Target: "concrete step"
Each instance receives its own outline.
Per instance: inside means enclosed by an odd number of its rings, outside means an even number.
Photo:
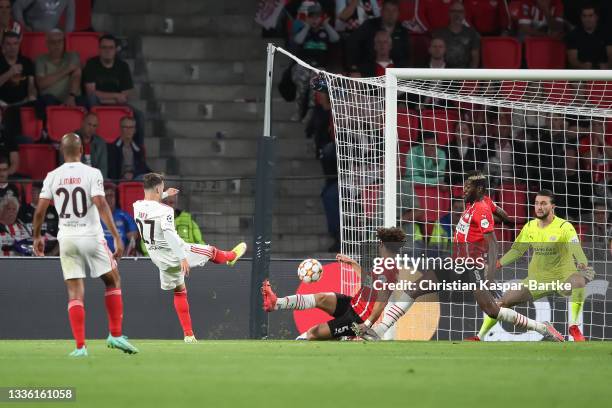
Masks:
[[[215,85],[159,83],[154,83],[148,89],[149,93],[147,96],[157,101],[235,101],[240,100],[255,101],[260,101],[264,99],[265,87],[261,85]]]
[[[257,139],[261,136],[263,129],[263,124],[261,120],[255,121],[167,121],[165,124],[165,133],[167,137],[176,138],[200,138],[203,136],[213,136],[218,132],[222,132],[228,138],[233,138],[242,139],[253,138]],[[304,125],[297,122],[278,122],[275,120],[272,124],[272,134],[278,137],[291,137],[304,138]]]
[[[239,85],[244,84],[265,85],[265,61],[260,59],[254,60],[245,60],[218,62],[219,61],[189,61],[147,60],[144,68],[147,80],[152,83],[206,84],[225,85]],[[276,84],[280,79],[280,73],[274,77]]]
[[[212,233],[239,234],[253,234],[253,215],[244,215],[222,214],[207,212],[201,213],[191,212],[204,235]],[[272,221],[272,232],[276,234],[286,233],[321,234],[325,234],[327,231],[326,219],[324,214],[313,214],[298,217],[293,215],[283,215],[275,216]]]
[[[153,137],[145,137],[144,141],[146,153],[147,161],[153,158],[157,158],[161,156],[161,139]]]
[[[149,157],[151,158],[147,158],[147,163],[150,168],[154,171],[160,173],[167,173],[168,171],[168,158],[156,157]]]
[[[220,38],[204,37],[142,36],[140,40],[140,51],[143,58],[151,60],[186,60],[219,61],[251,60],[265,58],[267,41],[258,37],[235,38],[231,37]]]
[[[264,102],[197,102],[169,101],[158,103],[158,112],[162,119],[169,120],[233,120],[238,121],[264,119]],[[289,120],[296,110],[295,104],[282,101],[275,101],[272,105],[273,114],[275,120]]]
[[[96,1],[94,9],[95,13],[106,13],[116,15],[136,14],[140,15],[149,14],[154,14],[172,16],[188,16],[192,15],[215,16],[219,16],[235,14],[250,14],[254,16],[257,8],[257,1],[231,0],[225,0],[221,1],[215,0],[175,0],[171,1],[163,0],[106,0],[104,1]]]
[[[271,238],[272,254],[282,255],[286,256],[290,254],[299,258],[303,258],[312,253],[324,253],[328,247],[332,245],[333,241],[327,234],[273,234]],[[207,242],[221,248],[231,249],[238,242],[242,241],[247,242],[248,246],[252,245],[253,238],[252,234],[208,234],[202,238]],[[251,247],[247,252],[247,256],[252,256]]]
[[[172,139],[174,149],[173,151],[175,156],[182,158],[251,158],[255,157],[258,146],[257,140],[253,138],[249,139],[234,139],[224,138],[220,139],[214,138],[207,137],[199,139],[194,139],[178,138]],[[314,145],[312,140],[301,138],[285,138],[278,141],[277,159],[292,159],[315,158]],[[318,170],[322,169],[317,161]]]
[[[188,209],[193,212],[209,212],[226,214],[245,215],[253,215],[254,211],[255,199],[253,195],[204,194],[189,196]],[[322,203],[319,195],[313,195],[308,197],[280,196],[275,200],[273,213],[276,215],[293,215],[324,214]]]
[[[93,25],[99,32],[111,32],[126,36],[161,35],[210,36],[215,37],[242,36],[255,37],[259,36],[261,28],[254,22],[254,14],[221,15],[217,16],[208,15],[175,15],[153,14],[138,15],[134,14],[120,15],[114,15],[107,13],[96,13],[93,17]]]
[[[257,160],[253,158],[249,159],[240,159],[208,158],[203,160],[200,158],[178,158],[179,171],[182,176],[191,177],[206,175],[207,177],[228,176],[250,176],[255,177],[257,164]],[[313,176],[320,175],[321,171],[319,163],[313,159],[292,159],[279,162],[277,168],[277,174],[285,176]]]
[[[256,188],[255,178],[231,178],[221,177],[217,179],[200,179],[196,181],[186,179],[178,180],[169,180],[166,184],[181,190],[181,196],[192,197],[216,195],[227,195],[231,198],[245,196],[254,197]],[[284,178],[280,177],[275,181],[276,191],[276,197],[297,197],[305,199],[319,196],[326,180],[323,176]]]

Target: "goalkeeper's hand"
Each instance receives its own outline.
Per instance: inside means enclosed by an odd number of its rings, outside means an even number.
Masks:
[[[589,281],[593,280],[595,276],[595,272],[593,267],[586,264],[578,264],[578,270],[581,276],[582,276]]]

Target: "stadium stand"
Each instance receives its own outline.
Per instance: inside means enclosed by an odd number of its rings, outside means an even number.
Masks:
[[[80,127],[85,113],[84,109],[77,107],[55,106],[49,106],[46,111],[47,113],[47,130],[50,140],[54,142],[59,142],[64,134],[74,131]]]
[[[107,144],[116,140],[120,133],[120,119],[126,116],[133,116],[130,108],[125,106],[96,106],[90,110],[98,115],[99,125],[96,133],[103,138]]]

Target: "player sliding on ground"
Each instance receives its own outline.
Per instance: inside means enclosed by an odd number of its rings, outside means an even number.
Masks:
[[[354,272],[362,277],[360,290],[352,297],[338,293],[322,293],[302,295],[292,295],[280,298],[274,293],[267,279],[263,282],[262,290],[263,300],[263,307],[266,312],[271,312],[284,309],[295,310],[301,310],[315,308],[322,310],[334,318],[333,320],[313,326],[298,339],[317,340],[337,339],[347,336],[356,336],[353,326],[363,324],[368,328],[377,320],[384,308],[389,296],[389,291],[374,289],[375,280],[392,282],[396,281],[398,271],[394,269],[386,269],[381,276],[373,273],[366,274],[358,263],[346,255],[338,254],[335,258],[340,262],[352,267]],[[395,257],[405,242],[405,235],[401,229],[395,228],[382,228],[377,231],[377,237],[379,241],[379,253],[381,257]]]
[[[494,222],[491,206],[485,202],[487,179],[481,172],[470,172],[464,185],[464,199],[466,203],[466,207],[456,227],[454,238],[454,257],[459,258],[486,259],[486,280],[490,282],[494,280],[497,256],[497,244],[494,233]],[[513,310],[498,305],[490,291],[479,286],[483,270],[473,269],[464,271],[462,275],[451,273],[450,279],[462,278],[462,282],[475,283],[474,296],[478,304],[485,313],[492,318],[503,321],[528,330],[534,330],[541,334],[548,340],[563,341],[563,336],[548,322],[538,322],[520,314]],[[382,320],[364,333],[360,333],[362,338],[374,340],[382,338],[385,332],[401,318],[411,306],[416,298],[429,293],[437,292],[437,290],[421,288],[422,282],[439,282],[445,280],[446,276],[440,271],[438,276],[432,271],[428,271],[415,282],[416,289],[403,294],[397,302],[389,302],[385,308]]]
[[[498,303],[502,307],[512,307],[518,304],[536,300],[556,292],[564,296],[571,295],[570,307],[571,311],[571,318],[568,331],[575,341],[584,341],[585,339],[578,326],[580,313],[583,308],[586,279],[591,280],[594,276],[593,269],[588,267],[588,261],[581,247],[576,231],[570,222],[554,215],[555,203],[553,193],[548,190],[542,190],[535,197],[535,211],[536,219],[529,221],[522,229],[511,248],[497,263],[498,268],[504,267],[518,260],[531,246],[533,253],[528,269],[528,276],[523,282],[522,289],[505,292]],[[482,340],[497,322],[495,318],[486,316],[478,335],[468,340]],[[539,284],[559,286],[563,283],[567,283],[572,287],[568,290],[550,290],[537,288]],[[530,283],[535,284],[533,289],[528,288]]]
[[[68,133],[62,138],[60,148],[66,163],[46,175],[33,220],[34,251],[37,256],[44,256],[44,239],[41,235],[41,226],[49,204],[53,200],[59,213],[59,230],[58,237],[62,270],[68,293],[68,312],[70,324],[77,348],[69,355],[76,357],[88,356],[85,339],[84,279],[88,266],[91,278],[100,277],[106,286],[105,301],[110,333],[107,339],[108,348],[116,348],[131,354],[137,353],[138,349],[129,343],[122,333],[123,306],[120,279],[116,261],[123,252],[123,244],[113,220],[112,214],[105,198],[102,174],[99,170],[81,163],[83,148],[80,137],[73,133]],[[100,221],[100,216],[108,227],[114,239],[115,253],[111,254],[106,243]]]
[[[190,244],[184,242],[178,235],[175,229],[173,208],[161,203],[162,199],[168,196],[177,194],[179,190],[171,189],[164,193],[164,179],[160,174],[151,173],[144,175],[144,200],[137,201],[133,204],[135,220],[141,236],[152,261],[159,269],[160,273],[161,289],[174,291],[174,306],[184,333],[184,342],[189,343],[197,342],[193,332],[184,277],[189,275],[191,267],[204,266],[209,260],[215,263],[233,265],[243,256],[247,248],[246,244],[242,242],[237,245],[230,251],[224,251],[210,245]]]

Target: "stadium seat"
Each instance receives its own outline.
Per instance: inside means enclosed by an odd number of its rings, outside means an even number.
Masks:
[[[437,134],[437,143],[440,147],[446,145],[454,140],[455,136],[454,134],[456,125],[459,120],[459,113],[455,110],[429,109],[421,110],[421,127],[423,131],[431,131]]]
[[[509,217],[516,219],[517,223],[520,223],[526,219],[528,214],[528,209],[529,203],[527,190],[527,186],[523,184],[509,184],[503,183],[498,190],[498,205],[505,210]]]
[[[19,167],[18,172],[31,178],[39,180],[44,179],[47,173],[55,169],[57,160],[57,152],[53,146],[46,144],[21,144],[19,147]]]
[[[501,81],[499,92],[499,96],[505,99],[512,101],[521,100],[525,94],[527,90],[528,82],[524,81]]]
[[[398,108],[397,126],[398,132],[399,151],[404,154],[408,152],[412,143],[417,140],[419,132],[419,120],[417,112],[410,110],[400,109]]]
[[[74,31],[86,31],[91,29],[92,25],[92,0],[75,0],[75,26]],[[65,26],[65,12],[61,17],[58,26],[63,29]]]
[[[144,198],[143,182],[123,182],[118,185],[119,200],[119,204],[122,209],[127,212],[133,217],[133,203]]]
[[[410,61],[416,66],[428,66],[429,62],[429,48],[431,39],[429,35],[425,34],[411,33],[408,38],[409,44]]]
[[[545,103],[554,104],[570,104],[575,101],[577,94],[577,90],[572,85],[569,81],[554,81],[552,82],[548,81],[543,83],[543,87],[547,96]]]
[[[521,66],[522,55],[520,42],[514,38],[510,37],[483,37],[481,41],[482,67],[492,69],[499,69],[503,68],[508,69],[519,69]]]
[[[564,69],[566,66],[566,48],[564,42],[548,37],[530,37],[525,39],[525,56],[528,69]]]
[[[21,42],[20,50],[20,54],[30,59],[34,62],[38,56],[47,53],[48,51],[46,43],[46,37],[45,33],[39,32],[24,32]]]
[[[80,128],[85,112],[82,108],[61,106],[50,106],[46,108],[47,116],[47,129],[50,140],[58,143],[66,133],[72,132]]]
[[[22,130],[21,131],[22,135],[26,136],[33,139],[33,141],[37,141],[41,138],[42,125],[42,121],[36,118],[34,108],[28,107],[21,107],[20,110],[20,114]]]
[[[99,55],[99,38],[101,34],[96,32],[76,32],[68,34],[66,41],[66,50],[69,51],[78,53],[79,55],[81,66],[84,66],[89,59]]]
[[[120,120],[125,116],[133,117],[132,110],[126,106],[97,106],[91,109],[92,112],[97,114],[99,123],[97,134],[103,138],[108,143],[114,142],[120,136]]]
[[[451,205],[450,194],[450,190],[447,186],[414,184],[414,193],[419,202],[420,208],[424,210],[425,214],[425,220],[429,222],[436,221],[441,217],[450,211]]]
[[[586,84],[584,91],[586,97],[588,102],[600,108],[607,109],[612,108],[612,84],[604,81],[593,81]]]

